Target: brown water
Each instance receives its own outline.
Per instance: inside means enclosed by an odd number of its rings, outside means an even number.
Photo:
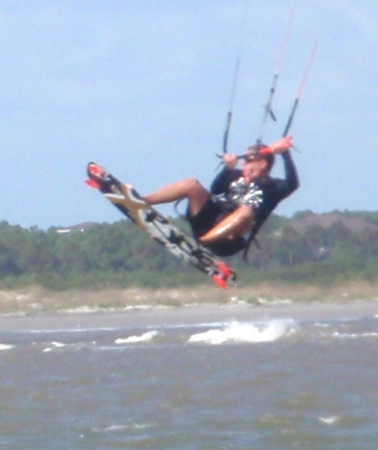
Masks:
[[[372,309],[346,308],[343,317],[337,307],[326,314],[318,307],[314,310],[293,306],[272,309],[234,308],[192,309],[121,313],[1,318],[0,347],[0,448],[5,449],[225,449],[378,449],[377,419],[378,415],[378,317]]]

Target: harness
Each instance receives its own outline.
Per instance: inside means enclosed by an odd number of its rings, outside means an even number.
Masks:
[[[257,238],[257,230],[253,229],[252,229],[247,238],[245,248],[243,252],[243,260],[247,265],[248,261],[248,255],[252,241],[258,249],[261,250],[261,246]]]

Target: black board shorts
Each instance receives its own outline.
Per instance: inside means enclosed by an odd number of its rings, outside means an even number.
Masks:
[[[209,199],[202,208],[195,216],[191,216],[188,210],[186,217],[192,229],[193,236],[197,239],[211,229],[218,223],[226,217],[231,212],[226,212],[222,206],[214,202],[210,197]],[[225,239],[219,240],[211,244],[205,245],[209,248],[218,256],[230,256],[245,248],[246,242],[242,236],[234,239]]]

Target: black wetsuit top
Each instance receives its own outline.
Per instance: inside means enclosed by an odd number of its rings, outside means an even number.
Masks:
[[[281,179],[273,178],[269,176],[261,178],[245,185],[241,169],[231,169],[224,168],[217,176],[214,180],[211,186],[211,200],[216,203],[225,207],[231,212],[244,204],[250,205],[253,209],[254,213],[254,224],[251,231],[254,237],[261,226],[280,201],[287,197],[298,188],[299,184],[296,168],[289,152],[284,152],[282,156],[284,164],[285,178]]]

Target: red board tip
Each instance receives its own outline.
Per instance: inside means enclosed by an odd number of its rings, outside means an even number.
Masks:
[[[223,274],[215,274],[217,275],[213,275],[212,278],[214,282],[219,288],[226,289],[227,287],[227,280],[221,275]]]

